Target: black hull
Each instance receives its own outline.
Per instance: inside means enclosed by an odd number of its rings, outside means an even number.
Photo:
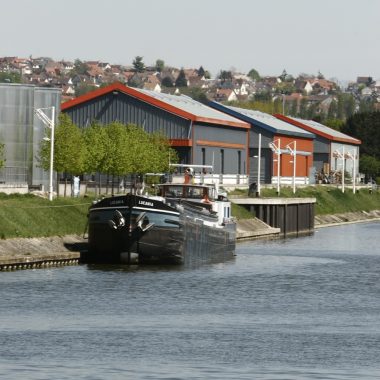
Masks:
[[[228,260],[234,256],[236,236],[235,223],[220,228],[205,224],[202,219],[193,215],[189,217],[189,213],[185,210],[179,211],[166,205],[163,208],[161,202],[154,202],[151,208],[132,205],[132,209],[127,206],[100,205],[90,209],[89,226],[89,252],[88,257],[90,261],[118,263],[157,263],[184,264],[195,265],[199,263],[203,263]],[[130,218],[131,222],[121,229],[111,229],[108,222],[117,210],[127,219]],[[144,232],[132,223],[141,212],[145,212],[146,223],[152,222],[153,226],[148,231]]]

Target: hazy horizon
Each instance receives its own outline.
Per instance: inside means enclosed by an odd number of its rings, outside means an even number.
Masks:
[[[38,57],[43,56],[59,60],[96,60],[129,66],[136,56],[142,56],[146,65],[152,65],[160,58],[169,66],[191,68],[203,67],[214,77],[222,70],[234,70],[245,73],[254,68],[262,75],[280,75],[284,69],[295,77],[302,73],[317,75],[319,71],[327,78],[336,78],[339,82],[353,81],[359,76],[370,76],[376,79],[380,78],[380,51],[375,47],[380,35],[380,29],[377,18],[380,13],[380,2],[373,0],[321,0],[316,4],[306,0],[268,0],[264,3],[258,0],[214,1],[194,0],[190,3],[171,0],[141,2],[137,0],[111,0],[107,3],[85,0],[80,1],[68,0],[62,5],[46,0],[20,1],[4,4],[2,8],[3,15],[0,32],[3,37],[0,49],[0,56]]]

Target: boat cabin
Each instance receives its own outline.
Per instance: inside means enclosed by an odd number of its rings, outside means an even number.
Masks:
[[[194,201],[213,201],[216,197],[215,188],[203,185],[183,184],[162,184],[158,186],[159,191],[158,195],[167,198],[175,198],[186,199]]]

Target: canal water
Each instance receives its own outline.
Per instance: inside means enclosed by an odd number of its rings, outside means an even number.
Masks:
[[[273,241],[251,241],[238,244],[236,258],[228,262],[208,265],[197,268],[102,266],[85,265],[0,273],[0,379],[211,379],[380,379],[380,222],[319,229],[313,236]]]

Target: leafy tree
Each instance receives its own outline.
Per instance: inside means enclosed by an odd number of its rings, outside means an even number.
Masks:
[[[251,69],[248,73],[248,78],[249,76],[252,80],[256,81],[260,81],[261,78],[257,70],[253,69]]]
[[[83,75],[86,74],[89,69],[89,67],[86,63],[81,61],[82,60],[76,59],[74,63],[74,67],[72,71],[72,75],[73,74]]]
[[[211,75],[209,71],[206,70],[204,75],[205,79],[211,79]]]
[[[84,171],[89,174],[92,173],[103,172],[104,166],[104,161],[106,153],[106,146],[105,142],[107,138],[106,129],[102,125],[97,123],[93,123],[88,127],[83,130],[83,139],[85,146]]]
[[[353,137],[360,139],[362,142],[360,149],[362,154],[370,155],[380,160],[380,112],[369,112],[365,113],[355,113],[352,117],[348,118],[341,131]]]
[[[336,100],[334,99],[333,99],[330,104],[327,115],[328,119],[330,119],[331,120],[336,118],[337,117],[338,109],[338,105]]]
[[[317,78],[320,79],[325,79],[324,75],[319,71],[318,72]]]
[[[72,122],[69,116],[65,114],[61,114],[59,118],[59,122],[55,130],[54,139],[54,169],[57,173],[73,174],[71,175],[82,174],[84,171],[85,148],[80,129],[75,125]],[[44,139],[40,147],[39,155],[41,167],[45,170],[49,170],[50,166],[50,141]],[[49,128],[49,138],[51,138],[51,131]]]
[[[161,84],[166,87],[173,87],[173,82],[171,78],[167,76],[162,79]]]
[[[209,101],[205,90],[199,87],[188,87],[181,90],[181,91],[183,94],[188,96],[195,100],[200,102],[204,104],[207,104]]]
[[[329,118],[324,121],[324,125],[325,125],[335,130],[340,131],[342,128],[345,122],[339,119],[331,118]]]
[[[373,99],[369,98],[365,98],[367,99],[362,99],[359,104],[359,112],[362,113],[369,113],[373,111],[374,111],[374,103]]]
[[[136,56],[133,62],[133,65],[135,72],[141,73],[145,71],[145,65],[143,61],[143,57],[139,56]]]
[[[292,116],[297,116],[298,112],[298,101],[296,100],[292,100],[289,109],[289,115]]]
[[[307,99],[304,97],[303,97],[300,102],[299,112],[299,116],[304,119],[308,118],[307,117]]]
[[[270,92],[268,91],[263,91],[256,93],[254,96],[254,100],[260,102],[272,102],[272,97]]]
[[[5,144],[1,143],[0,144],[0,169],[4,167],[6,159],[5,158]]]
[[[165,66],[165,64],[163,60],[159,59],[157,59],[156,62],[155,67],[158,72],[162,72]]]
[[[178,76],[175,82],[175,86],[178,87],[187,87],[187,81],[185,73],[183,67],[180,71]]]
[[[279,77],[283,83],[286,79],[287,77],[287,75],[288,75],[286,70],[284,69],[282,73]]]
[[[199,77],[203,77],[205,75],[205,71],[203,67],[201,65],[200,67],[197,71]]]
[[[365,174],[367,178],[372,177],[377,177],[380,173],[380,160],[372,156],[366,155],[362,155],[360,158],[359,163],[359,167],[361,172]]]
[[[22,80],[21,74],[17,73],[6,73],[0,72],[0,83],[21,83],[21,78]]]
[[[91,84],[85,83],[80,83],[75,89],[75,96],[77,97],[85,94],[94,90],[95,88],[96,87]]]
[[[219,78],[223,84],[224,83],[227,81],[227,82],[232,81],[233,76],[231,71],[228,71],[222,70],[219,75]]]
[[[295,92],[295,87],[293,83],[284,81],[282,82],[277,84],[275,88],[275,92],[278,93],[283,94],[287,94],[289,95]]]

